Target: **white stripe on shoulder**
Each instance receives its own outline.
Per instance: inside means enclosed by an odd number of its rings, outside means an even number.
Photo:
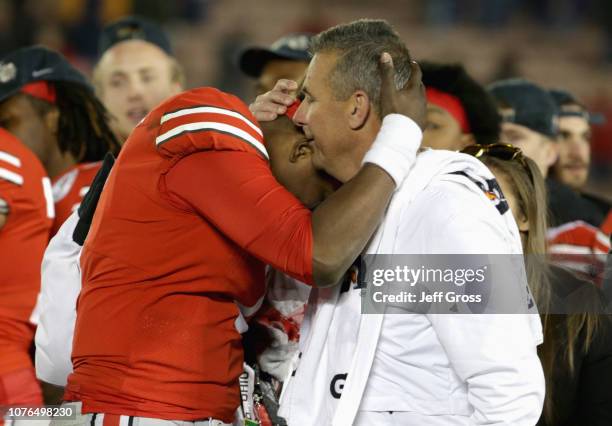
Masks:
[[[562,266],[565,268],[575,272],[580,272],[590,274],[592,269],[592,266],[590,262],[570,261],[559,261],[554,263],[557,265]]]
[[[188,108],[174,112],[163,115],[161,119],[160,124],[162,124],[171,119],[184,116],[186,115],[204,113],[212,113],[225,115],[233,117],[241,120],[242,121],[254,130],[261,136],[263,137],[261,129],[249,120],[239,113],[229,110],[221,108],[216,107],[204,106]]]
[[[596,239],[598,243],[605,247],[610,247],[610,240],[607,235],[602,232],[601,230],[597,229],[596,234],[595,232]]]
[[[562,255],[566,254],[571,255],[589,255],[593,254],[592,248],[587,246],[570,244],[551,244],[548,249],[548,252],[553,255]]]
[[[178,126],[157,137],[156,140],[156,145],[159,145],[171,138],[186,132],[190,132],[208,130],[213,130],[224,133],[228,133],[246,141],[252,145],[263,155],[269,160],[269,157],[264,145],[250,134],[243,130],[227,124],[215,122],[195,122]]]
[[[8,163],[14,166],[15,167],[21,167],[21,160],[17,157],[10,154],[4,151],[0,151],[0,161],[3,161]]]
[[[0,179],[3,179],[13,183],[17,185],[23,185],[24,180],[22,176],[9,170],[0,167]]]

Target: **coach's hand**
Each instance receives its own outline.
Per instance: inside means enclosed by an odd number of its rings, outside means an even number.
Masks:
[[[289,94],[297,90],[298,85],[295,81],[284,79],[277,81],[273,89],[270,91],[258,96],[254,102],[248,107],[258,121],[262,122],[275,120],[280,115],[285,114],[287,107],[291,105],[295,101],[295,97]]]
[[[381,119],[389,114],[396,113],[404,115],[409,117],[417,123],[423,131],[426,124],[426,103],[425,88],[422,82],[422,74],[419,65],[414,61],[410,62],[411,73],[408,81],[403,88],[397,90],[395,82],[395,70],[392,58],[390,54],[384,52],[381,56],[380,60],[381,80]]]

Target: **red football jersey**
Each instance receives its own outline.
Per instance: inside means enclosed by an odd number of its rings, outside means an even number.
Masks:
[[[40,161],[24,144],[3,129],[0,129],[0,213],[7,216],[4,226],[0,230],[0,375],[32,366],[28,352],[33,338],[34,328],[29,319],[35,305],[40,286],[41,263],[48,240],[54,212],[50,181]]]
[[[55,218],[51,232],[51,236],[55,235],[61,226],[65,221],[79,206],[84,196],[89,189],[90,185],[101,166],[102,162],[97,162],[78,164],[74,166],[54,179],[52,183],[53,194],[53,198],[55,205]]]
[[[588,280],[593,280],[597,286],[602,285],[606,261],[606,256],[610,250],[610,243],[609,236],[604,234],[600,229],[582,221],[574,221],[552,228],[547,231],[548,252],[555,263],[573,271]]]
[[[83,401],[83,413],[97,412],[188,421],[212,417],[231,422],[240,400],[238,380],[243,360],[238,303],[252,307],[264,293],[264,269],[266,263],[289,273],[304,282],[312,283],[312,243],[311,212],[275,180],[270,169],[261,131],[247,107],[237,98],[210,88],[199,88],[180,94],[155,108],[134,131],[124,145],[104,187],[81,257],[83,288],[77,304],[77,317],[72,356],[74,371],[69,377],[64,399]]]

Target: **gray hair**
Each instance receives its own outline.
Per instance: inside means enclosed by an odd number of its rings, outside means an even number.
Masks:
[[[366,92],[376,111],[380,112],[380,90],[381,82],[379,66],[379,60],[382,53],[387,51],[392,57],[396,72],[395,83],[398,89],[403,88],[409,79],[411,70],[410,66],[411,58],[408,50],[397,33],[386,20],[361,19],[350,23],[337,25],[315,36],[311,44],[310,51],[313,56],[318,53],[337,53],[338,59],[335,67],[330,73],[328,82],[336,100],[346,100],[357,90],[362,90]]]

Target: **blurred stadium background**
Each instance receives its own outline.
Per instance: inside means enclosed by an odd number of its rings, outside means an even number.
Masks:
[[[449,62],[462,62],[475,77],[485,84],[500,78],[522,76],[549,88],[556,87],[571,91],[593,111],[607,116],[606,124],[594,127],[593,156],[590,191],[612,198],[612,0],[291,0],[0,0],[0,55],[27,44],[42,44],[61,51],[76,65],[89,75],[96,58],[98,32],[104,24],[126,14],[139,14],[160,22],[171,36],[177,58],[184,65],[189,86],[211,85],[233,93],[248,101],[253,98],[252,82],[241,74],[237,66],[237,57],[242,48],[249,45],[268,45],[284,33],[300,31],[317,32],[334,24],[364,17],[387,19],[403,37],[415,58]]]

